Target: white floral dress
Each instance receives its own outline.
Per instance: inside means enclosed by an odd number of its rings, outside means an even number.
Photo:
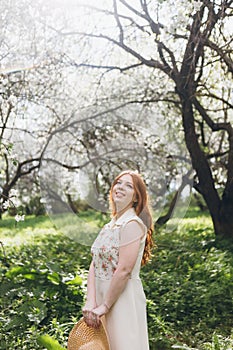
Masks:
[[[141,242],[137,260],[133,269],[130,277],[124,290],[106,315],[106,326],[109,338],[111,350],[149,350],[146,310],[146,299],[139,275],[142,257],[144,249],[147,229],[141,220],[136,214],[134,209],[130,207],[118,220],[112,219],[110,223],[106,224],[100,232],[91,249],[95,272],[96,301],[99,306],[105,299],[105,296],[111,283],[111,279],[117,267],[119,254],[119,247],[123,245],[130,244],[140,238],[133,232],[127,237],[122,237],[121,232],[123,227],[130,221],[136,221],[143,227],[144,233]]]

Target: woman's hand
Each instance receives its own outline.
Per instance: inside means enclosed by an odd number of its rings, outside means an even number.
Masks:
[[[101,323],[100,318],[104,315],[108,313],[109,309],[106,305],[107,304],[102,304],[96,308],[92,310],[92,315],[96,321],[97,328],[98,327],[99,327]]]
[[[92,310],[96,308],[96,303],[94,302],[86,302],[86,303],[82,309],[83,316],[84,320],[88,326],[93,327],[97,327],[95,318],[97,317],[92,314]]]
[[[102,316],[106,314],[108,314],[106,313],[110,310],[109,309],[106,304],[101,304],[101,305],[92,310],[92,311],[96,316],[100,318]]]
[[[91,310],[85,309],[83,307],[83,313],[84,319],[87,325],[91,327],[97,328],[100,326],[101,322],[100,320],[101,316],[105,315],[109,310],[107,306],[105,304],[101,304],[101,305]]]

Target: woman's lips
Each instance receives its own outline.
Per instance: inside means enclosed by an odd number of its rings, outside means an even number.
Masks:
[[[125,196],[125,194],[121,192],[117,191],[116,194],[116,196],[120,195],[121,196]]]

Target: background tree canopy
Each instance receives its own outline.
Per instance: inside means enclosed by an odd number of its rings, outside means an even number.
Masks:
[[[233,206],[232,61],[232,27],[233,1],[219,0],[103,0],[82,2],[77,0],[2,0],[0,4],[0,214],[0,274],[1,278],[0,299],[0,341],[2,349],[65,349],[71,327],[80,317],[85,293],[87,273],[91,257],[89,253],[93,238],[108,219],[108,190],[113,177],[121,170],[131,168],[142,172],[148,186],[156,226],[155,234],[156,246],[150,263],[143,268],[141,275],[147,298],[149,339],[151,350],[185,349],[208,350],[231,349],[233,344],[232,331],[232,252]],[[6,214],[6,210],[19,221],[27,214],[27,221],[18,223]],[[202,212],[192,205],[195,198]],[[50,215],[45,217],[44,205]]]
[[[38,192],[39,182],[49,208],[56,213],[63,210],[65,203],[72,207],[74,200],[81,197],[91,206],[101,210],[106,210],[104,203],[111,179],[120,170],[127,167],[138,169],[145,175],[151,193],[156,219],[160,217],[168,198],[173,194],[170,210],[159,222],[165,223],[171,216],[183,216],[188,203],[192,186],[203,197],[212,218],[216,234],[231,237],[233,232],[232,211],[233,202],[232,99],[232,1],[131,1],[117,0],[100,2],[96,8],[91,1],[83,5],[71,1],[65,5],[58,1],[40,1],[35,4],[28,0],[24,0],[19,4],[15,1],[1,3],[3,30],[1,46],[1,207],[4,212],[12,192],[16,184],[27,190],[29,174],[32,191]]]

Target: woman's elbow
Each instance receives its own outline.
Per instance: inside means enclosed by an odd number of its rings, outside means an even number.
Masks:
[[[129,267],[123,266],[119,266],[115,272],[115,274],[119,276],[119,278],[124,279],[129,279],[131,277],[131,273],[132,269]]]

